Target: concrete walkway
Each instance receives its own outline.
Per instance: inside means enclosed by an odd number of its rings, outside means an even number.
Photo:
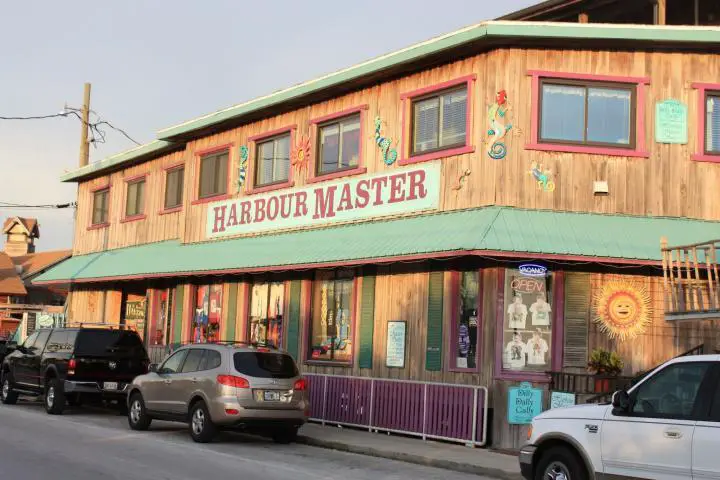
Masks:
[[[471,448],[460,445],[429,441],[384,433],[370,433],[366,431],[310,423],[302,427],[299,433],[298,442],[320,447],[383,458],[404,461],[410,463],[487,476],[505,480],[517,480],[521,479],[517,456],[492,452],[482,448]]]

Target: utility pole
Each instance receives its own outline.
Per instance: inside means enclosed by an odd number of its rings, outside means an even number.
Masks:
[[[89,121],[90,105],[91,83],[85,83],[84,88],[84,98],[81,113],[81,138],[80,143],[79,166],[82,167],[89,164],[89,143],[88,139],[89,133]]]

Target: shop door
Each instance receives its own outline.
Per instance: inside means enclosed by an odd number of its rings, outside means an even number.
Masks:
[[[123,291],[121,307],[120,324],[136,331],[142,340],[145,341],[145,337],[147,313],[147,289],[143,288],[138,288],[134,289],[128,289]]]

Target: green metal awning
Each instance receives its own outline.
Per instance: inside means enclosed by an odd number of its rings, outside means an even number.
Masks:
[[[144,278],[287,270],[427,258],[438,258],[461,255],[558,259],[636,264],[655,264],[661,261],[660,238],[665,235],[672,244],[690,244],[720,237],[720,222],[715,222],[677,218],[610,215],[521,209],[493,206],[325,228],[191,244],[169,241],[75,256],[59,264],[36,279],[34,283],[75,283]]]

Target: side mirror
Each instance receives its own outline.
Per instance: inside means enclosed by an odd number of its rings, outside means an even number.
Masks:
[[[612,405],[614,409],[619,412],[625,412],[629,411],[630,407],[630,397],[626,390],[621,390],[615,392],[612,397]]]
[[[154,363],[149,365],[148,370],[149,373],[153,373],[157,372],[158,368],[158,364],[154,364]]]

